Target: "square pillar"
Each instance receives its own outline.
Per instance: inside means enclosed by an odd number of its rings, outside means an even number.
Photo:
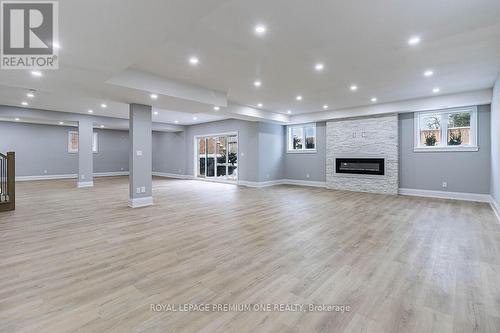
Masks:
[[[83,119],[79,121],[78,142],[79,167],[78,176],[78,180],[77,185],[79,188],[86,187],[93,187],[93,153],[92,149],[93,135],[93,121],[89,119]]]
[[[129,206],[135,208],[153,205],[152,189],[152,107],[147,105],[134,104],[130,104],[129,109],[129,168],[130,172],[129,177]]]

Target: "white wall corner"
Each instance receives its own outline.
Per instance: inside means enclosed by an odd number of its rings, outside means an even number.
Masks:
[[[153,204],[153,197],[146,197],[142,198],[130,198],[128,204],[129,207],[134,208],[139,208],[143,207],[152,206]]]

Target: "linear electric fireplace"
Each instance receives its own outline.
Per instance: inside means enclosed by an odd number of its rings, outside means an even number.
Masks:
[[[355,174],[378,175],[385,175],[385,158],[335,158],[336,172],[338,174]]]

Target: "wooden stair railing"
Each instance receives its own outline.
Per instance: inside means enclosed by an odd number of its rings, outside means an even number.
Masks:
[[[15,152],[9,152],[5,155],[0,153],[0,211],[9,211],[15,209]]]

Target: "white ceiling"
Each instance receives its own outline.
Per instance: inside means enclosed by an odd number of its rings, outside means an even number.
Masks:
[[[97,115],[127,118],[129,102],[151,104],[159,113],[156,122],[191,124],[233,117],[255,120],[270,120],[287,123],[288,117],[276,115],[290,109],[296,115],[321,111],[324,104],[328,104],[331,110],[350,108],[371,104],[370,98],[376,96],[379,103],[405,100],[433,95],[432,88],[439,87],[443,95],[492,87],[500,68],[500,0],[341,1],[257,0],[252,1],[206,0],[158,0],[144,1],[122,0],[75,0],[60,2],[60,70],[44,71],[43,78],[32,78],[28,71],[0,71],[0,104],[19,106],[22,100],[27,100],[33,108],[80,113],[86,113],[89,108]],[[167,81],[224,93],[230,106],[214,112],[211,102],[201,102],[166,91],[154,102],[149,97],[151,87],[128,86],[109,84],[128,69],[150,73]],[[263,37],[254,36],[253,27],[258,23],[266,24],[269,32]],[[422,43],[411,48],[406,41],[413,35],[421,35]],[[198,66],[189,66],[188,57],[195,54],[201,60]],[[36,98],[29,100],[25,97],[26,89],[38,89]],[[316,62],[325,63],[325,70],[319,74],[313,69]],[[424,78],[423,71],[432,68],[436,74],[430,78]],[[265,111],[247,108],[263,102]],[[260,79],[264,84],[257,90],[253,85],[254,79]],[[351,83],[360,88],[355,93],[349,90]],[[298,103],[294,97],[300,93],[304,100]],[[109,105],[106,109],[99,108],[101,103]]]

